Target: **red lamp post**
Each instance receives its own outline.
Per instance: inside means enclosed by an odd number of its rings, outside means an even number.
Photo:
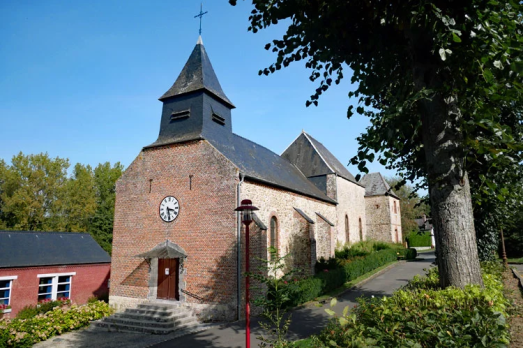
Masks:
[[[249,273],[249,226],[253,220],[253,211],[260,210],[252,205],[252,201],[247,199],[241,201],[240,207],[236,208],[235,211],[240,211],[242,214],[241,221],[245,224],[246,230],[246,262],[245,260],[246,268],[246,272]],[[249,293],[249,278],[248,274],[246,277],[245,284],[246,304],[245,308],[246,326],[246,348],[250,348],[250,307],[249,300],[250,302]]]

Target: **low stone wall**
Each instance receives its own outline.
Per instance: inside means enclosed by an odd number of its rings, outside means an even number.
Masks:
[[[134,298],[118,296],[109,296],[109,305],[113,308],[114,308],[117,313],[125,311],[125,309],[130,308],[134,308],[138,306],[140,304],[144,303],[148,301],[147,299],[139,298]]]

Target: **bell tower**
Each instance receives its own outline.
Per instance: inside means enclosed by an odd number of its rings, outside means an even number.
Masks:
[[[182,71],[170,89],[159,99],[163,104],[159,135],[157,140],[146,148],[194,140],[222,137],[232,134],[231,111],[235,107],[223,91],[215,73],[200,36],[193,50]]]

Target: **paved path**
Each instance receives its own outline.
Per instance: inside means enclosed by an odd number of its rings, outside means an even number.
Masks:
[[[91,328],[62,335],[33,346],[39,348],[64,348],[73,347],[77,348],[92,347],[119,348],[119,347],[134,348],[153,347],[157,348],[180,347],[203,348],[210,347],[237,348],[245,346],[245,323],[242,321],[211,328],[199,333],[178,338],[174,338],[174,334],[164,336],[107,332],[98,328]],[[434,253],[420,253],[420,261],[402,262],[338,297],[338,303],[334,309],[339,315],[345,306],[355,306],[357,297],[366,296],[376,296],[390,295],[395,290],[404,285],[417,274],[424,274],[423,268],[429,268],[434,260]],[[295,339],[304,338],[321,331],[330,318],[323,310],[328,307],[319,308],[314,305],[310,305],[293,311],[292,323],[290,328],[289,339]],[[251,343],[253,347],[257,347],[259,342],[255,337],[262,333],[256,320],[252,320]]]
[[[516,270],[517,270],[519,274],[523,275],[523,264],[509,264],[509,267],[512,268],[516,268]]]

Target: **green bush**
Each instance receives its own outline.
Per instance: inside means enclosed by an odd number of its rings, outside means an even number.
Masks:
[[[412,248],[408,248],[407,250],[406,248],[405,259],[410,260],[415,260],[418,254],[416,249]]]
[[[28,319],[32,318],[36,315],[46,313],[52,310],[56,307],[61,307],[66,306],[71,304],[71,300],[67,299],[62,300],[58,299],[53,301],[44,301],[34,306],[30,305],[23,307],[23,309],[19,311],[16,317],[18,319]]]
[[[411,247],[430,247],[431,245],[431,236],[429,231],[425,232],[421,232],[415,231],[417,232],[411,232],[407,237],[408,246]]]
[[[310,301],[319,296],[335,289],[341,286],[347,282],[355,279],[398,258],[398,253],[406,253],[406,250],[401,252],[395,249],[390,248],[372,253],[365,257],[353,260],[348,260],[340,261],[337,268],[331,269],[325,269],[321,270],[315,275],[289,284],[291,301],[290,305],[295,306]]]
[[[43,341],[51,337],[89,325],[90,321],[99,319],[106,316],[110,315],[112,311],[108,304],[101,301],[81,306],[72,305],[70,308],[61,307],[57,307],[46,313],[37,315],[31,318],[26,319],[0,320],[0,348],[11,347],[23,348],[32,346],[39,341]]]
[[[483,268],[484,289],[477,286],[468,286],[464,289],[450,287],[443,289],[438,288],[439,281],[436,267],[431,269],[426,277],[415,277],[406,288],[397,291],[390,297],[366,299],[359,299],[359,304],[350,314],[346,309],[342,317],[331,320],[326,329],[315,339],[318,347],[365,347],[372,346],[386,347],[507,347],[509,336],[505,319],[508,302],[503,295],[503,287],[499,271],[488,265]]]

